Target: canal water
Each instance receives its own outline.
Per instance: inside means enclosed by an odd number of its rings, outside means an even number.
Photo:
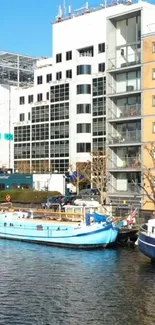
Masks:
[[[111,249],[92,251],[79,251],[28,244],[1,240],[0,243],[0,324],[5,325],[97,325],[155,325],[155,266],[151,264],[149,260],[139,253],[137,248],[133,249]]]

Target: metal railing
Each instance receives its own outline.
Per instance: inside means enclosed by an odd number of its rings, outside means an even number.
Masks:
[[[136,169],[140,168],[141,164],[140,156],[137,157],[135,154],[135,157],[121,157],[117,156],[114,160],[111,160],[109,164],[109,168],[118,169],[122,169],[127,168]]]
[[[109,59],[108,62],[108,69],[111,70],[119,69],[123,68],[128,67],[142,63],[141,62],[141,53],[140,49],[137,51],[133,52],[133,53],[128,55],[124,53],[124,56],[123,54],[120,56],[113,58]]]
[[[118,133],[114,135],[109,134],[108,139],[108,144],[119,144],[134,143],[141,142],[141,130],[137,130],[135,131],[129,131]]]
[[[141,192],[141,184],[139,183],[135,184],[131,183],[127,183],[126,185],[127,186],[123,188],[125,189],[121,188],[123,189],[116,188],[112,186],[109,187],[108,192],[110,194],[140,194]]]
[[[117,107],[115,107],[115,112],[114,109],[110,111],[109,112],[108,120],[109,119],[119,119],[131,117],[131,118],[133,117],[140,116],[141,114],[141,104],[137,104],[139,103],[132,105],[128,105]]]

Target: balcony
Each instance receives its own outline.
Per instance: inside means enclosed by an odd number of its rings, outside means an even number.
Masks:
[[[140,143],[141,143],[141,130],[136,130],[134,131],[128,131],[120,133],[118,133],[118,130],[116,135],[113,135],[109,134],[108,138],[108,142],[109,146],[121,146],[129,144],[136,145]]]
[[[141,79],[138,79],[134,80],[134,85],[133,82],[130,84],[125,83],[127,82],[122,83],[120,82],[116,82],[108,84],[108,87],[107,96],[112,97],[122,97],[130,94],[139,92],[141,91],[140,80]]]
[[[109,113],[108,120],[117,121],[117,120],[132,119],[136,119],[138,116],[140,119],[141,113],[141,104],[137,104],[139,103],[132,105],[126,105],[118,107],[115,108],[115,112],[114,113],[114,108],[111,112],[109,109]]]
[[[118,171],[118,172],[123,170],[128,171],[136,170],[141,168],[141,160],[139,155],[138,158],[135,154],[135,157],[121,157],[117,156],[115,159],[111,160],[110,159],[109,166],[109,170]]]
[[[141,184],[139,183],[135,184],[129,183],[125,186],[127,187],[123,190],[123,189],[116,188],[111,185],[109,186],[108,193],[110,195],[116,195],[114,196],[121,195],[131,195],[129,196],[134,195],[134,196],[136,195],[140,195],[141,193]]]
[[[116,72],[121,69],[124,71],[134,68],[135,68],[135,66],[140,64],[141,62],[141,49],[140,49],[128,55],[124,53],[123,52],[125,50],[122,50],[122,53],[121,55],[114,58],[108,60],[108,69],[109,71],[113,71],[117,70]]]

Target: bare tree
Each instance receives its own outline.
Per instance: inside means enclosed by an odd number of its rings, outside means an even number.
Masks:
[[[16,166],[16,170],[20,173],[30,173],[30,162],[28,161],[19,161]]]
[[[150,201],[153,205],[154,211],[155,209],[155,143],[149,143],[144,146],[144,156],[147,161],[147,167],[144,160],[144,164],[142,163],[141,162],[142,178],[142,183],[138,185],[140,186],[140,187],[143,191],[144,196],[148,197],[147,198],[147,202],[146,200],[145,203],[150,203]]]
[[[71,184],[76,187],[76,192],[78,196],[79,194],[80,188],[80,184],[86,182],[87,180],[87,178],[85,174],[84,173],[85,168],[86,170],[87,164],[88,163],[79,162],[78,163],[70,165],[70,180]]]
[[[106,152],[104,149],[101,151],[94,151],[90,153],[90,160],[86,163],[84,165],[82,169],[82,172],[88,181],[89,180],[92,185],[99,191],[100,195],[100,202],[103,204],[105,200],[107,191],[107,165],[106,167],[107,163],[108,155],[107,157]]]

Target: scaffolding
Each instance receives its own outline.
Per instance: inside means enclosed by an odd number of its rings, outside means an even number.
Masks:
[[[21,87],[33,85],[34,77],[34,69],[36,65],[37,58],[35,58],[18,54],[2,51],[0,49],[0,84],[6,84],[14,86]]]

